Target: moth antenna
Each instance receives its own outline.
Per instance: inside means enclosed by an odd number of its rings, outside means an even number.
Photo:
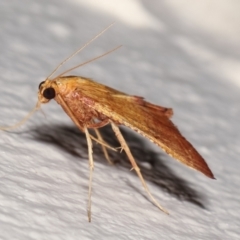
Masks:
[[[87,64],[103,57],[115,51],[121,47],[123,46],[121,45],[118,46],[106,52],[105,53],[98,56],[89,60],[84,62],[84,63],[79,64],[65,71],[57,76],[56,78],[60,77],[69,72],[75,69]]]
[[[4,130],[11,130],[17,128],[22,125],[32,116],[34,112],[38,110],[40,107],[40,102],[38,102],[36,106],[20,121],[17,123],[13,125],[5,127],[1,127],[0,130],[6,131]]]
[[[60,63],[52,72],[47,78],[48,79],[50,79],[55,72],[64,64],[70,59],[80,52],[91,43],[99,37],[111,27],[114,25],[114,22],[100,32],[94,37],[91,39],[76,51]]]

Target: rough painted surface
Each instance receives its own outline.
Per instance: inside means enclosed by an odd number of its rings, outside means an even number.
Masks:
[[[1,76],[0,125],[13,124],[20,119],[35,105],[38,85],[54,68],[64,58],[113,21],[118,23],[103,36],[71,61],[68,67],[100,54],[119,44],[124,44],[123,48],[101,60],[92,63],[73,72],[93,79],[127,93],[143,96],[149,101],[174,109],[173,121],[205,158],[218,180],[212,180],[179,164],[162,153],[160,149],[137,135],[123,128],[123,132],[136,158],[140,163],[144,175],[151,190],[162,205],[170,211],[170,216],[165,215],[148,201],[138,179],[130,169],[124,154],[112,154],[115,165],[110,167],[104,158],[100,148],[94,146],[95,162],[92,223],[88,224],[86,212],[88,181],[87,147],[84,135],[78,132],[59,106],[52,102],[42,108],[47,118],[39,111],[28,122],[13,133],[0,132],[0,239],[175,239],[238,239],[240,232],[240,201],[239,122],[240,82],[239,13],[239,3],[235,1],[211,1],[210,5],[205,1],[193,6],[187,1],[155,1],[151,4],[147,1],[122,1],[115,5],[103,0],[100,5],[93,1],[40,1],[14,1],[0,2],[0,64]],[[116,145],[114,136],[107,127],[104,132],[105,139]]]

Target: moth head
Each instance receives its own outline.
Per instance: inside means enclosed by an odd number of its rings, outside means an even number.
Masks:
[[[39,84],[38,98],[40,103],[46,103],[50,101],[50,100],[55,98],[56,94],[56,90],[55,83],[52,81],[47,79],[47,80],[44,81]]]

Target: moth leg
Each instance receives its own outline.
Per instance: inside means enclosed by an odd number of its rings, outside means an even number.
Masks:
[[[122,148],[126,153],[132,165],[132,170],[133,168],[136,172],[141,181],[142,184],[145,190],[152,201],[159,209],[168,214],[168,211],[163,208],[157,201],[153,196],[150,191],[146,184],[146,183],[135,160],[127,144],[120,131],[118,126],[115,123],[111,122],[111,124],[112,128],[116,135],[120,143]]]
[[[79,129],[80,130],[83,132],[85,132],[84,129],[84,127],[80,124],[78,120],[74,114],[70,109],[69,107],[63,99],[60,94],[58,95],[57,95],[59,104],[61,105],[64,110],[76,125]],[[95,138],[91,135],[90,134],[90,138],[95,141],[103,145],[108,148],[113,149],[111,150],[116,151],[116,149],[103,142],[101,142],[97,139]]]
[[[94,167],[93,155],[92,146],[92,142],[91,137],[88,131],[87,127],[84,127],[84,131],[85,133],[88,146],[89,163],[89,167],[90,171],[89,176],[89,183],[88,200],[88,205],[87,209],[88,217],[89,222],[91,222],[91,204],[92,188],[92,178]]]
[[[105,119],[99,122],[96,122],[92,121],[88,123],[87,122],[87,127],[90,128],[96,129],[99,128],[106,126],[110,121],[109,119]]]
[[[108,152],[105,146],[101,144],[102,149],[105,157],[107,159],[108,163],[112,165],[113,163],[109,156]],[[105,143],[105,141],[104,141],[102,136],[101,135],[100,131],[99,130],[95,128],[96,129],[94,129],[98,139],[100,142],[104,142]]]
[[[101,144],[101,141],[103,144],[102,144],[101,145],[103,152],[105,157],[109,163],[109,164],[113,164],[113,163],[110,158],[106,148],[104,145],[105,144],[106,145],[108,144],[103,140],[103,139],[101,135],[99,130],[97,129],[103,127],[109,123],[109,119],[105,119],[102,121],[95,123],[93,118],[92,121],[86,125],[90,128],[93,128],[94,129],[97,136],[97,138]]]

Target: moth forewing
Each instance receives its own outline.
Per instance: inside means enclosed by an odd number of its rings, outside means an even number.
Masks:
[[[131,96],[86,78],[72,76],[59,79],[57,81],[61,82],[64,86],[65,92],[69,92],[67,88],[75,89],[71,94],[73,100],[78,99],[78,103],[81,102],[84,106],[105,116],[105,118],[110,119],[118,124],[124,125],[136,131],[146,137],[159,146],[167,153],[174,158],[188,166],[201,172],[211,178],[215,178],[205,161],[190,143],[182,136],[180,132],[170,119],[173,113],[171,109],[159,106],[146,102],[142,97]],[[69,98],[65,98],[65,101],[69,101]]]

